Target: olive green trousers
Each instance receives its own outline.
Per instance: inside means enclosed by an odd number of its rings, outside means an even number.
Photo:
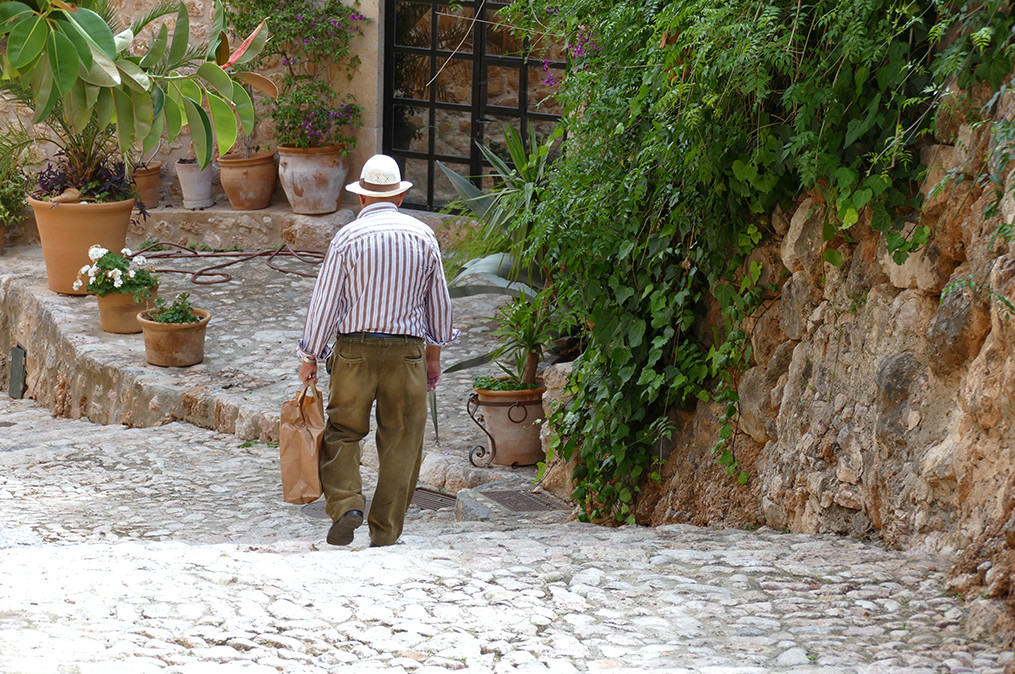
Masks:
[[[341,336],[337,339],[331,362],[330,390],[321,460],[321,477],[328,515],[334,522],[350,510],[365,510],[360,469],[360,442],[370,430],[370,411],[376,401],[376,436],[379,470],[368,518],[371,542],[375,545],[392,545],[401,535],[406,512],[411,503],[419,474],[427,409],[426,395],[427,377],[424,340],[410,337]]]

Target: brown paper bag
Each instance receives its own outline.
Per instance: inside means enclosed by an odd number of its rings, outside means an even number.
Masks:
[[[319,460],[325,425],[325,420],[322,400],[314,379],[307,381],[296,398],[282,403],[279,440],[281,474],[284,500],[289,503],[302,504],[313,502],[322,494],[319,469]]]

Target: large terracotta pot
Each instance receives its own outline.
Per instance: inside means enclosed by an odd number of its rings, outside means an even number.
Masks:
[[[483,416],[483,427],[492,438],[493,464],[508,466],[529,466],[545,459],[541,444],[540,435],[541,422],[545,417],[542,405],[542,395],[546,390],[545,385],[538,388],[518,391],[499,391],[476,389],[476,397]]]
[[[53,203],[28,197],[28,201],[34,212],[43,251],[49,288],[58,293],[73,295],[85,295],[86,288],[74,289],[73,285],[81,268],[92,263],[87,254],[90,247],[97,244],[112,251],[118,252],[123,249],[134,203],[134,199],[105,203]]]
[[[183,203],[184,207],[191,210],[208,208],[214,205],[212,194],[213,169],[210,163],[202,171],[196,163],[189,163],[177,162],[176,167],[178,177],[183,195]]]
[[[133,174],[133,181],[136,187],[141,201],[146,209],[156,208],[159,204],[160,196],[161,162],[156,161],[152,161],[145,167],[136,168]]]
[[[219,158],[221,184],[234,210],[256,210],[268,207],[271,203],[275,185],[277,172],[273,151],[266,151],[247,157],[231,157],[227,156]]]
[[[103,297],[97,296],[102,331],[118,334],[134,334],[143,331],[137,319],[138,312],[149,310],[152,306],[152,299],[138,303],[134,301],[135,293],[110,293]]]
[[[146,361],[150,364],[165,367],[186,367],[203,362],[206,328],[211,314],[206,310],[194,308],[194,312],[202,319],[196,323],[158,323],[147,318],[147,310],[137,313],[137,320],[141,325],[144,336]]]
[[[348,166],[343,156],[344,148],[337,146],[318,148],[293,148],[280,146],[278,150],[280,158],[279,167],[279,179],[294,213],[310,215],[332,213],[339,209]]]

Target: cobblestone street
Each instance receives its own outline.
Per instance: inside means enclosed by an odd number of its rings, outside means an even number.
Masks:
[[[680,672],[1002,672],[1012,654],[961,638],[962,604],[944,593],[944,559],[888,551],[844,538],[674,526],[608,528],[579,524],[455,522],[453,510],[411,511],[401,544],[373,550],[362,528],[349,548],[330,547],[323,540],[327,524],[280,500],[276,448],[180,423],[149,429],[98,426],[83,420],[56,419],[33,402],[0,398],[0,492],[5,522],[0,537],[0,669],[3,673],[365,672],[659,671]]]

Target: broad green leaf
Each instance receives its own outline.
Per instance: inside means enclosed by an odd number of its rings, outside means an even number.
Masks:
[[[223,2],[216,0],[213,3],[213,12],[212,23],[210,33],[211,38],[208,45],[208,50],[206,56],[206,60],[216,59],[219,52],[221,43],[225,38],[225,15]],[[228,44],[225,53],[228,54]]]
[[[183,96],[184,107],[199,168],[203,169],[211,162],[213,136],[211,123],[205,110],[193,99]]]
[[[148,135],[144,138],[142,146],[142,152],[146,154],[152,151],[157,145],[161,137],[165,127],[165,116],[161,114],[157,114],[153,119],[151,130]]]
[[[225,154],[234,146],[238,134],[236,117],[229,105],[220,97],[209,92],[207,95],[211,117],[220,156]]]
[[[628,335],[630,348],[638,348],[643,342],[646,329],[646,325],[644,321],[640,320],[636,320],[630,326]]]
[[[179,90],[182,98],[189,98],[199,103],[203,100],[204,93],[200,85],[193,80],[189,79],[179,82]]]
[[[153,67],[161,60],[165,53],[168,45],[168,30],[167,26],[164,22],[160,27],[159,31],[153,42],[152,46],[140,61],[140,67],[147,69]]]
[[[94,100],[89,105],[87,88],[90,87],[84,81],[77,79],[63,99],[64,120],[74,133],[80,133],[85,127],[91,115],[91,111]]]
[[[10,63],[13,68],[20,70],[31,64],[42,52],[47,40],[50,30],[45,19],[33,13],[31,14],[22,14],[11,30],[7,43],[7,56]]]
[[[174,31],[169,52],[168,66],[171,68],[177,66],[185,56],[189,45],[189,15],[185,4],[180,2]]]
[[[481,217],[487,213],[494,203],[494,199],[475,186],[471,181],[449,168],[440,161],[436,163],[442,170],[459,196],[472,211]]]
[[[92,67],[92,48],[89,42],[73,27],[65,20],[53,21],[54,28],[66,37],[74,46],[80,61],[86,71]]]
[[[215,53],[215,63],[221,67],[223,67],[228,63],[230,56],[230,47],[228,42],[228,38],[225,32],[220,32],[220,41]]]
[[[124,59],[120,59],[116,61],[116,65],[124,77],[121,79],[134,91],[140,93],[147,92],[151,87],[151,78],[140,67],[131,61]]]
[[[150,93],[131,91],[131,101],[133,110],[134,132],[134,138],[145,139],[151,131],[154,118],[154,105]]]
[[[115,87],[121,84],[120,72],[115,63],[96,47],[90,45],[92,61],[91,67],[86,67],[83,60],[78,75],[87,82],[100,87]]]
[[[134,39],[134,34],[129,28],[115,35],[114,36],[114,47],[115,51],[114,54],[119,54],[127,50]]]
[[[87,42],[100,51],[111,60],[115,58],[117,52],[112,32],[105,20],[93,11],[79,6],[75,12],[64,12],[68,22]]]
[[[96,120],[100,129],[103,129],[110,124],[113,118],[115,110],[115,105],[111,88],[99,88],[95,106]]]
[[[234,78],[247,84],[273,99],[278,97],[278,89],[274,82],[267,78],[256,73],[248,72],[238,72],[234,74]]]
[[[183,121],[183,113],[181,107],[181,103],[167,95],[164,107],[165,126],[166,130],[167,138],[170,142],[176,139],[182,129]]]
[[[870,189],[861,189],[853,193],[852,198],[853,207],[858,211],[864,207],[870,201],[873,196],[873,191]]]
[[[52,71],[47,60],[41,60],[34,73],[39,77],[33,80],[33,91],[36,103],[35,112],[32,122],[37,125],[51,113],[60,98],[59,92],[55,86]]]
[[[857,222],[859,218],[858,213],[856,209],[851,207],[852,208],[847,208],[842,218],[843,222],[843,227],[846,228],[850,227]]]
[[[23,3],[14,1],[10,1],[0,3],[0,35],[6,34],[10,31],[14,24],[18,22],[18,17],[26,13],[35,13],[32,9]]]
[[[232,98],[236,113],[240,120],[241,125],[244,131],[248,136],[252,134],[256,120],[253,105],[250,97],[243,86],[233,86],[233,98]]]
[[[197,74],[213,86],[224,97],[231,100],[233,96],[233,82],[227,73],[219,66],[210,62],[205,62],[198,67]]]
[[[129,152],[134,140],[134,130],[133,107],[130,93],[126,90],[122,88],[115,88],[112,90],[116,113],[116,119],[117,135],[121,152],[125,154]]]
[[[76,49],[71,41],[59,31],[50,31],[47,41],[47,48],[50,66],[53,73],[54,83],[61,96],[67,94],[74,83],[78,81],[78,74],[80,62]]]

